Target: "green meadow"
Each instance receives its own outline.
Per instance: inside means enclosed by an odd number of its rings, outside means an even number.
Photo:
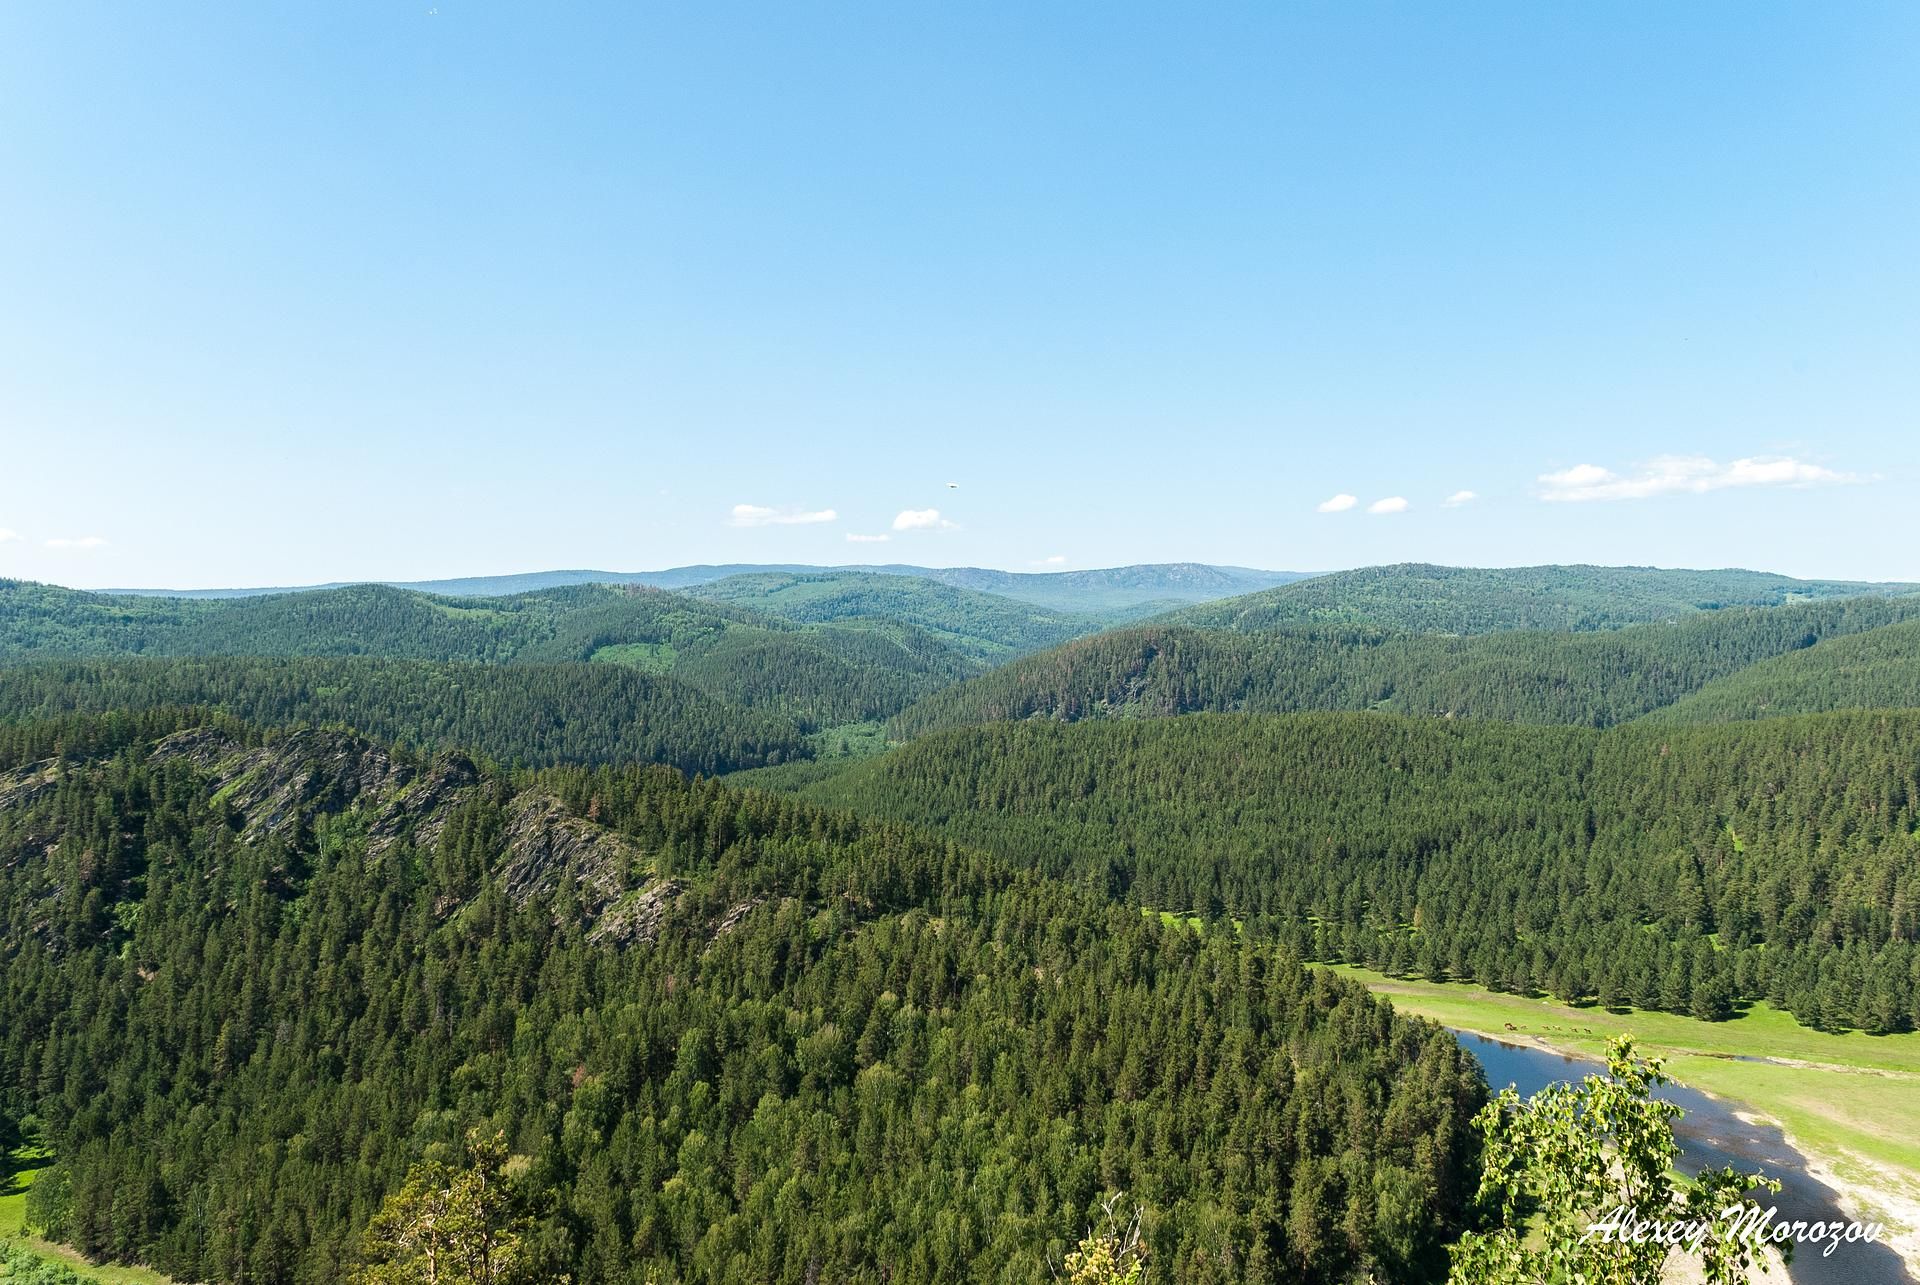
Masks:
[[[1390,999],[1397,1008],[1456,1028],[1598,1059],[1613,1037],[1630,1033],[1641,1051],[1662,1056],[1675,1080],[1744,1106],[1780,1124],[1797,1148],[1841,1185],[1886,1210],[1920,1192],[1920,1033],[1885,1036],[1815,1031],[1765,1003],[1754,1004],[1727,1022],[1706,1022],[1668,1013],[1569,1006],[1554,1001],[1493,992],[1475,985],[1395,978],[1359,967],[1333,966]],[[1836,1089],[1835,1075],[1846,1075],[1843,1092]]]
[[[46,1262],[68,1267],[79,1279],[104,1285],[173,1285],[169,1277],[141,1267],[95,1266],[70,1249],[26,1234],[26,1200],[35,1178],[52,1160],[51,1154],[36,1148],[22,1148],[0,1158],[0,1283],[16,1277],[26,1279],[30,1269]]]

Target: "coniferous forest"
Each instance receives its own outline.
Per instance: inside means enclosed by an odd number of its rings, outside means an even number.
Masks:
[[[578,1280],[1036,1279],[1103,1190],[1129,1189],[1156,1209],[1148,1240],[1179,1279],[1223,1282],[1430,1274],[1468,1195],[1467,1124],[1485,1085],[1453,1040],[1274,947],[1191,933],[916,831],[645,768],[562,769],[503,777],[456,757],[407,759],[344,733],[282,735],[187,715],[33,725],[15,731],[0,792],[7,949],[0,1061],[12,1097],[26,1096],[64,1160],[33,1189],[46,1232],[100,1257],[148,1262],[183,1279],[336,1281],[353,1265],[356,1234],[412,1161],[484,1121],[534,1162],[537,1253]],[[50,744],[78,749],[23,764]]]
[[[1216,716],[1080,724],[1000,724],[933,736],[804,788],[809,797],[930,827],[1028,866],[1148,907],[1238,920],[1251,935],[1281,940],[1305,959],[1361,963],[1395,974],[1472,980],[1493,988],[1724,1019],[1740,1000],[1769,999],[1811,1026],[1896,1033],[1920,1026],[1920,712],[1869,710],[1711,727],[1624,727],[1606,731],[1363,714]]]
[[[0,587],[0,1149],[31,1141],[49,1155],[24,1204],[39,1233],[98,1261],[144,1263],[182,1282],[414,1281],[388,1259],[423,1203],[493,1184],[516,1280],[594,1282],[1045,1281],[1124,1192],[1148,1281],[1440,1281],[1458,1237],[1479,1225],[1485,1076],[1455,1038],[1320,964],[1719,1023],[1761,1002],[1816,1030],[1900,1034],[1920,1025],[1920,723],[1908,661],[1919,601],[1892,587],[1591,567],[1486,573],[1418,567],[1293,582],[1138,625],[898,575],[755,573],[681,592],[587,585],[468,599],[373,587],[209,600],[99,596],[17,582]]]

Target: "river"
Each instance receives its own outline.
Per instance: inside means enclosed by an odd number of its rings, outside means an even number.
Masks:
[[[1759,1169],[1782,1182],[1782,1191],[1769,1202],[1778,1210],[1778,1221],[1850,1221],[1832,1190],[1806,1174],[1806,1162],[1775,1125],[1749,1124],[1734,1114],[1734,1106],[1682,1085],[1669,1084],[1658,1090],[1658,1096],[1673,1101],[1687,1112],[1675,1125],[1675,1136],[1682,1149],[1676,1166],[1688,1175],[1708,1167],[1730,1165],[1743,1170]],[[1917,1285],[1898,1256],[1884,1244],[1843,1244],[1823,1258],[1821,1243],[1801,1246],[1787,1273],[1794,1285]],[[1553,1082],[1574,1080],[1597,1069],[1596,1064],[1534,1047],[1510,1044],[1470,1032],[1455,1031],[1460,1043],[1479,1059],[1495,1091],[1511,1083],[1525,1096]]]

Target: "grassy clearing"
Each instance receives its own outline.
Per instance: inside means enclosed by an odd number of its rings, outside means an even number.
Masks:
[[[836,761],[841,763],[873,757],[886,751],[889,747],[882,720],[841,724],[826,728],[809,736],[808,740],[815,753],[816,761]]]
[[[1476,986],[1392,978],[1361,968],[1336,965],[1336,970],[1391,998],[1396,1007],[1462,1029],[1542,1044],[1569,1053],[1599,1057],[1612,1037],[1631,1033],[1642,1051],[1667,1057],[1669,1072],[1680,1082],[1734,1101],[1780,1123],[1802,1152],[1844,1179],[1883,1188],[1890,1182],[1920,1192],[1920,1033],[1877,1037],[1860,1033],[1830,1034],[1799,1025],[1791,1016],[1761,1003],[1728,1022],[1711,1023],[1667,1013],[1635,1011],[1620,1013],[1492,992]]]
[[[0,1237],[0,1241],[29,1250],[36,1260],[67,1266],[79,1279],[101,1285],[176,1285],[170,1278],[143,1267],[99,1266],[91,1264],[71,1249],[35,1238],[15,1239]],[[0,1283],[9,1279],[9,1268],[0,1265]]]
[[[781,792],[799,791],[835,775],[853,764],[886,752],[890,747],[885,737],[885,724],[881,722],[854,722],[833,726],[808,735],[815,757],[767,767],[746,769],[726,774],[727,783],[735,786]]]
[[[1168,927],[1183,925],[1193,932],[1206,932],[1209,927],[1209,922],[1200,916],[1142,906],[1141,913],[1149,917],[1157,917],[1162,924]],[[1238,919],[1221,921],[1237,936],[1244,934],[1244,922]]]
[[[676,649],[668,642],[612,644],[600,647],[593,652],[590,658],[592,662],[622,664],[651,673],[664,673],[671,670],[677,657]]]
[[[1474,985],[1395,978],[1361,968],[1336,964],[1334,970],[1358,979],[1375,991],[1393,996],[1399,1006],[1460,1026],[1497,1034],[1510,1022],[1523,1033],[1552,1037],[1575,1051],[1601,1054],[1609,1037],[1632,1033],[1646,1048],[1723,1057],[1761,1057],[1804,1061],[1844,1068],[1920,1074],[1920,1034],[1873,1036],[1858,1032],[1831,1034],[1800,1025],[1792,1016],[1761,1002],[1730,1021],[1714,1023],[1674,1014],[1634,1010],[1618,1014],[1593,1006],[1576,1008],[1553,1001],[1492,992]]]
[[[67,1266],[82,1279],[104,1285],[175,1285],[171,1278],[144,1267],[100,1266],[89,1263],[73,1249],[25,1234],[26,1197],[39,1173],[52,1163],[52,1153],[40,1148],[22,1148],[0,1159],[0,1243],[30,1251],[34,1258]],[[0,1282],[6,1281],[11,1273],[5,1265],[0,1265]]]
[[[24,1230],[27,1193],[39,1171],[51,1162],[51,1153],[39,1148],[22,1148],[0,1157],[0,1239],[17,1238]]]

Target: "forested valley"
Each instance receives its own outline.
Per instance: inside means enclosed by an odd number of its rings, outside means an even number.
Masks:
[[[63,1160],[32,1192],[43,1227],[94,1256],[148,1262],[184,1280],[338,1282],[355,1262],[358,1233],[416,1158],[456,1156],[468,1125],[500,1129],[518,1156],[533,1255],[578,1281],[1042,1280],[1104,1191],[1129,1190],[1155,1212],[1145,1230],[1157,1260],[1183,1281],[1413,1279],[1434,1273],[1471,1188],[1468,1120],[1486,1090],[1453,1039],[1269,945],[1187,931],[916,831],[640,766],[498,775],[456,756],[410,758],[344,733],[267,733],[218,717],[155,714],[19,725],[0,747],[0,913],[6,921],[0,1075],[9,1107],[31,1112]]]
[[[1920,1023],[1920,600],[1903,587],[1638,568],[1377,568],[1316,578],[1184,565],[1010,580],[958,571],[947,580],[839,569],[707,574],[677,591],[585,583],[466,598],[371,586],[217,599],[112,596],[0,582],[0,1147],[32,1138],[50,1157],[27,1196],[32,1225],[97,1260],[146,1263],[185,1283],[413,1282],[378,1265],[420,1201],[490,1183],[524,1282],[1049,1280],[1120,1194],[1138,1213],[1144,1281],[1439,1281],[1460,1233],[1480,1223],[1482,1072],[1454,1038],[1319,964],[1718,1022],[1768,1004],[1815,1031],[1908,1032]],[[1259,589],[1129,624],[1164,589],[1192,595]]]

